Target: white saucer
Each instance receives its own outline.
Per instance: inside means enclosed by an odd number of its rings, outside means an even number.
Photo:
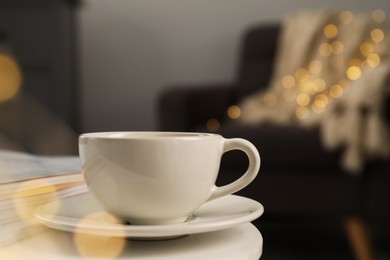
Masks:
[[[35,215],[38,220],[45,225],[51,228],[66,231],[95,235],[123,237],[142,239],[158,239],[213,231],[225,229],[254,220],[261,216],[264,210],[261,204],[251,199],[235,195],[229,195],[206,203],[196,210],[193,218],[184,223],[176,224],[147,226],[127,225],[119,223],[114,217],[104,211],[93,197],[88,193],[74,197],[63,199],[59,201],[46,204],[38,208]]]

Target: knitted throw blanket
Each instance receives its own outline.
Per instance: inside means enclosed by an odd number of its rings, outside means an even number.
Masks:
[[[371,14],[353,13],[348,11],[334,12],[328,10],[302,11],[286,17],[283,22],[273,76],[268,90],[252,94],[241,102],[241,122],[245,124],[256,124],[266,121],[281,124],[297,124],[307,127],[320,127],[323,145],[330,149],[343,147],[342,166],[352,173],[359,173],[363,168],[366,161],[374,157],[386,157],[390,155],[389,127],[383,117],[384,100],[390,93],[390,32],[385,28],[383,11],[376,11]]]

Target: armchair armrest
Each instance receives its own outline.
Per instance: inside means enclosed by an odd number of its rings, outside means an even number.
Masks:
[[[192,127],[204,123],[210,118],[222,119],[225,115],[227,107],[237,101],[238,96],[237,94],[239,89],[236,84],[220,84],[201,85],[181,86],[176,86],[170,87],[160,93],[158,100],[158,112],[158,129],[162,131],[190,131]]]

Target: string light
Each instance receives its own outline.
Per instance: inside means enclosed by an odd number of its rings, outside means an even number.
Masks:
[[[344,43],[336,38],[339,33],[339,29],[334,23],[329,23],[324,26],[323,33],[327,41],[320,44],[318,48],[318,54],[323,57],[328,58],[331,66],[335,69],[341,69],[346,64],[348,64],[345,74],[345,78],[340,79],[337,83],[328,85],[324,79],[320,77],[323,69],[323,65],[320,60],[312,60],[308,65],[307,69],[303,67],[299,68],[292,74],[285,75],[281,78],[280,82],[284,89],[282,93],[284,99],[290,102],[295,101],[297,105],[295,112],[296,117],[301,120],[307,118],[310,113],[309,107],[311,104],[311,111],[315,113],[321,113],[325,110],[326,106],[330,104],[334,98],[339,98],[351,85],[350,81],[358,80],[361,77],[363,72],[368,71],[380,65],[381,59],[380,55],[375,52],[375,44],[379,44],[384,40],[385,34],[383,30],[379,28],[375,28],[370,31],[369,38],[359,46],[359,52],[362,58],[356,57],[346,61],[342,55],[345,48]],[[354,16],[351,11],[346,10],[339,13],[338,19],[342,24],[347,25],[353,22]],[[273,93],[267,93],[262,97],[262,101],[265,106],[271,107],[277,105],[277,96]],[[383,10],[377,9],[371,13],[372,19],[378,24],[384,23],[386,16]],[[240,117],[241,111],[239,107],[235,105],[228,108],[227,113],[229,118],[236,119]],[[212,118],[207,121],[207,128],[212,132],[218,131],[221,123],[216,119]]]
[[[303,67],[299,68],[295,71],[294,76],[290,75],[282,76],[281,83],[284,88],[283,95],[284,99],[290,102],[295,100],[298,106],[295,114],[298,119],[303,119],[307,118],[310,112],[309,105],[313,113],[322,113],[328,104],[335,98],[341,97],[345,91],[350,86],[350,82],[359,79],[368,68],[374,68],[380,65],[381,59],[380,55],[375,52],[375,44],[379,44],[383,41],[385,36],[383,30],[375,28],[370,31],[368,39],[362,43],[359,47],[361,58],[357,56],[347,60],[344,59],[343,54],[345,47],[343,42],[336,38],[339,33],[339,29],[334,23],[329,23],[324,26],[323,33],[327,41],[321,43],[318,48],[318,54],[323,57],[329,59],[329,63],[333,68],[338,70],[348,65],[345,71],[345,78],[334,84],[328,86],[325,80],[321,78],[321,73],[323,69],[323,64],[318,60],[312,60],[308,65],[307,69]],[[351,11],[344,11],[339,14],[339,21],[346,25],[352,23],[354,17]],[[372,12],[372,18],[377,23],[383,23],[385,16],[383,11],[379,9]]]

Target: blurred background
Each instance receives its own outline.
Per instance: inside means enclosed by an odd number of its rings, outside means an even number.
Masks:
[[[41,154],[77,154],[77,134],[85,132],[119,130],[159,130],[159,99],[161,94],[175,86],[184,90],[210,83],[235,82],[239,69],[244,32],[256,25],[276,24],[289,13],[297,10],[326,8],[344,10],[371,12],[378,9],[390,15],[390,4],[389,0],[245,0],[241,1],[231,0],[166,0],[162,1],[150,0],[0,0],[0,140],[1,148]],[[336,193],[354,191],[364,186],[363,191],[358,192],[359,201],[346,199],[345,204],[361,205],[367,202],[368,208],[372,205],[361,197],[377,184],[387,187],[380,178],[372,180],[366,177],[351,177],[340,171],[341,179],[323,180],[322,176],[329,176],[322,167],[310,168],[321,177],[313,177],[311,172],[297,178],[288,174],[289,169],[301,173],[303,168],[309,168],[308,161],[282,165],[275,160],[267,166],[267,146],[260,153],[265,155],[264,166],[264,180],[243,195],[253,197],[266,204],[265,208],[276,214],[265,215],[256,222],[265,239],[264,259],[374,259],[355,257],[341,220],[348,214],[335,217],[329,222],[319,222],[306,213],[311,210],[326,219],[326,215],[308,205],[330,205],[338,200]],[[322,203],[315,200],[298,206],[306,207],[302,214],[289,214],[296,213],[286,198],[316,198],[308,191],[294,197],[293,184],[305,186],[306,180],[313,194],[328,191],[318,195],[332,200]],[[390,259],[390,232],[377,232],[376,225],[372,228],[376,250],[376,259]],[[379,166],[380,176],[390,170],[386,164]],[[272,192],[283,194],[283,187],[286,191],[284,197],[266,196]],[[256,189],[263,190],[265,195],[258,197]],[[388,222],[380,230],[389,230]],[[378,208],[383,209],[387,202],[383,202]],[[380,199],[388,194],[379,192]],[[310,140],[303,144],[311,147]],[[276,168],[276,174],[270,174]],[[286,183],[280,186],[275,183]]]
[[[194,1],[168,0],[160,3],[152,0],[113,1],[97,0],[85,0],[77,11],[80,60],[80,81],[82,91],[81,122],[84,131],[107,130],[113,129],[144,130],[156,128],[156,97],[161,90],[175,83],[194,82],[232,81],[236,75],[240,41],[245,30],[253,24],[277,21],[294,10],[327,7],[339,10],[364,10],[371,11],[378,8],[383,9],[386,13],[390,13],[390,3],[385,0],[326,0],[278,0],[272,1],[256,0],[234,1],[236,0]]]
[[[296,10],[326,7],[338,10],[364,10],[371,11],[379,8],[388,13],[390,9],[390,4],[385,0],[339,0],[297,0],[293,1],[281,0],[270,1],[250,0],[239,2],[233,0],[193,1],[168,0],[160,3],[152,0],[113,1],[99,0],[56,0],[52,1],[38,0],[27,1],[19,0],[4,0],[1,4],[1,25],[4,31],[11,27],[13,32],[8,32],[16,57],[20,59],[25,72],[24,89],[30,92],[32,87],[28,87],[29,81],[40,81],[41,85],[48,84],[47,79],[42,79],[35,75],[30,77],[29,67],[37,60],[51,51],[48,41],[56,40],[62,50],[57,50],[57,55],[71,63],[72,77],[67,79],[63,78],[61,84],[69,86],[70,82],[63,82],[72,79],[71,89],[77,84],[78,100],[72,101],[77,108],[78,120],[77,124],[80,132],[107,130],[151,130],[157,128],[156,98],[160,91],[175,83],[190,83],[231,81],[236,77],[241,38],[246,29],[255,24],[278,21],[287,14]],[[57,68],[55,73],[68,73],[69,67]],[[30,39],[25,46],[18,42],[23,37]],[[51,86],[59,92],[64,90]]]

